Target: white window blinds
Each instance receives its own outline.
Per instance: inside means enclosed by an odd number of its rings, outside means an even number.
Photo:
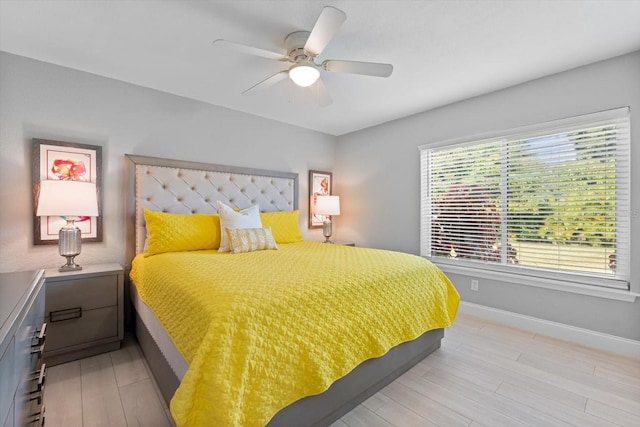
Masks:
[[[421,254],[438,261],[474,265],[481,268],[516,270],[520,273],[546,277],[554,277],[586,284],[628,289],[629,273],[630,164],[629,109],[623,108],[529,127],[482,139],[421,147]]]

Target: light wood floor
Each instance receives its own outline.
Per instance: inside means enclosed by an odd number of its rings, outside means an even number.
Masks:
[[[466,426],[470,427],[519,426],[640,426],[640,360],[622,357],[488,322],[467,315],[459,315],[455,325],[446,331],[442,347],[401,377],[335,423],[332,427],[419,426]],[[45,398],[47,427],[116,426],[143,426],[156,427],[171,426],[170,417],[135,341],[129,338],[121,350],[61,365],[48,369]]]

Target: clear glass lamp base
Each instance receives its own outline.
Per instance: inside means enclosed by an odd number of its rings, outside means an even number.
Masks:
[[[324,221],[323,224],[323,234],[325,238],[325,242],[323,243],[328,243],[333,244],[334,242],[330,240],[330,238],[332,234],[332,223],[328,221]]]
[[[81,230],[75,226],[74,222],[75,218],[67,218],[67,224],[59,230],[59,254],[67,259],[66,265],[60,266],[58,271],[63,272],[82,270],[81,266],[75,263],[75,257],[80,254],[81,250],[82,236]]]

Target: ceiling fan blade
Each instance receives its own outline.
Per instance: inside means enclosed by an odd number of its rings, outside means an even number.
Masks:
[[[390,64],[365,62],[338,60],[326,60],[320,65],[323,69],[330,72],[347,73],[358,74],[381,77],[389,77],[393,70],[393,66]]]
[[[243,44],[222,39],[217,39],[212,42],[213,45],[237,51],[243,53],[275,60],[287,60],[287,58],[284,54],[271,51]]]
[[[321,53],[337,32],[346,19],[346,14],[342,11],[336,8],[329,6],[325,6],[322,10],[304,46],[304,50],[314,57],[320,55]]]
[[[332,99],[327,90],[326,87],[321,79],[318,79],[315,84],[314,84],[308,88],[313,94],[314,98],[321,107],[324,107],[332,104]]]
[[[246,90],[241,93],[244,95],[250,95],[262,90],[266,89],[287,78],[288,74],[288,70],[283,70],[267,78]]]

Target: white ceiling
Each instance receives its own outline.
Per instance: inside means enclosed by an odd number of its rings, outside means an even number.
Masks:
[[[340,135],[554,73],[640,49],[640,0],[334,0],[215,0],[207,1],[163,0],[90,0],[0,0],[0,50],[191,98],[334,135]],[[333,100],[332,106],[320,107],[313,101],[313,94],[284,81],[256,95],[244,96],[239,93],[287,66],[281,62],[245,55],[211,45],[212,40],[222,38],[274,51],[283,51],[284,36],[294,31],[311,30],[321,9],[328,4],[344,11],[348,18],[320,58],[343,59],[393,63],[394,71],[389,79],[323,72],[322,78]]]

